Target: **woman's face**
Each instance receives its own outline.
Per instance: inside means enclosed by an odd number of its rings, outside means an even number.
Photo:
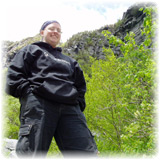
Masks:
[[[52,23],[48,25],[45,29],[40,32],[41,35],[43,39],[43,42],[45,42],[49,44],[54,48],[57,46],[60,41],[61,37],[61,26],[57,23]]]

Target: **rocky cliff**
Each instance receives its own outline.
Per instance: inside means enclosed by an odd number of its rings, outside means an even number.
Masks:
[[[148,3],[146,4],[136,4],[128,8],[129,9],[125,12],[124,13],[122,19],[113,25],[107,25],[103,27],[98,30],[87,32],[80,33],[76,35],[75,35],[70,39],[68,40],[66,44],[63,48],[64,52],[74,57],[74,55],[83,52],[85,52],[92,56],[99,58],[103,58],[104,56],[103,52],[102,51],[103,46],[105,47],[109,47],[109,45],[108,41],[103,35],[101,32],[104,30],[109,30],[111,33],[119,38],[124,41],[124,38],[128,32],[133,32],[135,33],[135,39],[137,43],[137,44],[141,44],[144,40],[144,36],[141,35],[141,29],[143,29],[143,22],[145,15],[143,11],[139,11],[140,8],[153,5],[154,4]],[[120,51],[120,47],[118,45],[117,47],[111,46],[112,50],[113,50],[115,55],[119,57],[120,56],[122,56]]]
[[[144,11],[139,11],[139,8],[154,5],[150,3],[146,3],[148,4],[136,4],[128,8],[128,9],[123,15],[122,19],[113,25],[107,25],[97,30],[78,33],[72,36],[65,44],[61,45],[63,52],[64,53],[71,56],[71,57],[76,58],[78,54],[83,54],[92,56],[97,58],[98,59],[104,58],[105,55],[103,54],[102,50],[103,46],[105,47],[109,47],[109,45],[108,41],[103,35],[101,32],[104,30],[108,30],[114,35],[118,37],[123,40],[126,34],[131,31],[135,33],[135,39],[138,44],[142,43],[144,39],[144,38],[141,34],[141,30],[143,27],[143,20],[145,16],[146,15],[142,12]],[[19,49],[20,49],[28,44],[41,40],[41,39],[40,35],[36,35],[35,37],[30,37],[18,42],[13,42],[5,41],[2,46],[2,52],[3,66],[6,67]],[[120,47],[116,46],[118,47],[111,46],[116,56],[122,56],[120,51]]]

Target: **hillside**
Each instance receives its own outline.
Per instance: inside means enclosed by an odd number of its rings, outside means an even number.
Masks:
[[[76,59],[79,54],[87,55],[95,57],[98,59],[103,59],[104,55],[102,51],[103,46],[107,48],[108,46],[109,48],[109,43],[107,39],[105,38],[101,32],[104,30],[109,30],[114,35],[118,37],[122,40],[124,40],[123,38],[125,37],[127,33],[131,31],[135,33],[136,37],[134,38],[139,45],[144,39],[140,32],[143,27],[142,27],[145,14],[143,14],[143,11],[139,11],[140,8],[153,4],[147,4],[136,4],[128,8],[128,10],[123,14],[123,18],[113,25],[108,25],[104,26],[97,30],[78,33],[74,35],[65,43],[60,45],[63,49],[63,53],[69,55],[74,58]],[[19,50],[23,47],[34,42],[42,40],[39,34],[35,35],[37,36],[27,38],[16,42],[4,41],[2,47],[2,57],[3,67],[7,67],[9,63],[16,53]],[[115,47],[114,46],[110,46],[118,57],[122,55],[120,51],[119,46]]]

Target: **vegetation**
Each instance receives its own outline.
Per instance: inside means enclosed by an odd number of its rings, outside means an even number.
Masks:
[[[105,60],[97,60],[90,56],[87,66],[82,62],[81,63],[84,70],[87,83],[87,88],[86,99],[87,107],[84,113],[86,117],[89,126],[94,136],[101,156],[105,155],[112,156],[115,154],[126,155],[136,155],[134,156],[144,155],[148,156],[156,154],[156,147],[157,131],[156,120],[157,113],[155,93],[157,85],[156,78],[156,45],[154,41],[157,21],[151,16],[155,9],[154,7],[148,7],[143,10],[146,14],[144,21],[144,27],[141,33],[146,37],[144,42],[140,45],[137,45],[134,38],[134,33],[128,33],[125,38],[125,42],[112,35],[109,31],[104,31],[103,34],[109,41],[110,45],[119,45],[123,56],[124,57],[116,58],[111,48],[104,48],[103,51],[106,55]],[[4,136],[10,138],[17,139],[18,135],[19,122],[18,118],[19,114],[19,103],[17,99],[9,96],[5,96],[4,111]],[[59,151],[54,141],[53,142],[49,154],[59,154]],[[85,57],[83,53],[82,56],[77,57],[78,61],[82,61],[82,59]]]
[[[107,31],[102,32],[109,40],[110,44],[120,45],[123,57],[117,59],[111,49],[104,48],[104,53],[106,53],[106,60],[95,60],[91,58],[93,63],[91,67],[91,78],[86,75],[88,91],[86,95],[87,107],[85,114],[87,118],[89,126],[95,134],[96,141],[100,152],[104,153],[108,152],[110,154],[115,153],[134,154],[144,154],[148,155],[156,153],[155,146],[156,148],[155,139],[155,123],[156,111],[154,93],[157,85],[155,81],[156,69],[156,64],[154,54],[152,50],[155,47],[152,39],[155,35],[155,23],[152,18],[151,14],[153,10],[147,7],[144,11],[147,15],[144,21],[144,28],[142,32],[146,37],[146,39],[139,47],[134,40],[134,33],[129,33],[125,38],[126,43],[117,38]]]
[[[115,26],[115,30],[117,30],[124,22],[124,20],[120,19],[119,18],[116,24],[115,22],[114,28]]]

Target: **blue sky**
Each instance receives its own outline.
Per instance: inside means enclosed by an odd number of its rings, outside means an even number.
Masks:
[[[62,42],[64,42],[68,39],[74,34],[88,30],[89,31],[96,29],[108,24],[114,24],[117,20],[122,18],[124,12],[132,5],[136,3],[136,1],[120,1],[111,0],[113,1],[103,0],[45,0],[5,0],[1,6],[1,11],[0,15],[2,16],[3,25],[1,26],[3,30],[2,29],[3,40],[17,41],[21,40],[25,38],[34,36],[39,33],[39,30],[44,21],[53,19],[59,21],[62,27]]]

